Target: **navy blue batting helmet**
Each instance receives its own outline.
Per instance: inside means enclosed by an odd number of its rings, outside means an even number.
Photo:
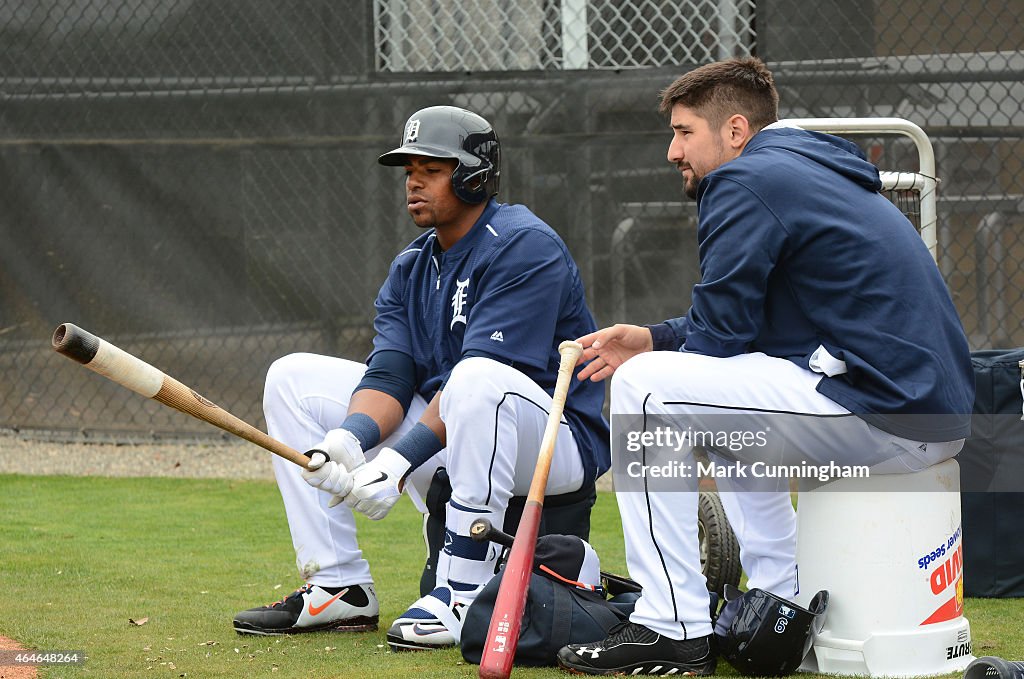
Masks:
[[[822,627],[829,597],[824,589],[815,595],[806,609],[766,591],[755,588],[744,593],[728,583],[725,587],[725,603],[715,623],[714,631],[721,656],[743,675],[771,677],[788,675],[796,671],[812,646],[815,637]]]
[[[452,175],[452,184],[455,195],[465,203],[478,204],[498,193],[500,173],[500,142],[490,124],[482,117],[470,111],[452,106],[432,106],[413,113],[405,124],[401,146],[380,156],[377,162],[389,166],[401,166],[406,164],[409,155],[456,159],[458,164]]]

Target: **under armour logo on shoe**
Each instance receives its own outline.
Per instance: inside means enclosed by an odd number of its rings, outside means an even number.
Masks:
[[[585,646],[576,650],[577,654],[581,656],[581,658],[583,654],[589,653],[592,660],[593,659],[598,658],[601,652],[601,647],[597,646],[593,648],[589,648]]]

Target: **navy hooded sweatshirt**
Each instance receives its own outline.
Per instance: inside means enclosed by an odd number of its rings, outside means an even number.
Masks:
[[[855,144],[835,136],[795,129],[760,130],[748,143],[741,155],[708,174],[698,185],[700,283],[692,291],[692,306],[685,317],[665,321],[676,336],[667,343],[683,350],[722,358],[753,351],[789,360],[808,370],[811,354],[820,346],[847,365],[847,373],[821,379],[816,390],[880,429],[902,437],[925,442],[954,440],[968,436],[975,388],[968,343],[947,288],[927,248],[910,222],[880,192],[879,174]],[[657,348],[667,348],[663,332],[654,331]]]

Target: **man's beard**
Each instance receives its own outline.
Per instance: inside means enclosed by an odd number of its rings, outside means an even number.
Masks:
[[[684,184],[683,189],[686,196],[694,201],[697,196],[697,189],[703,177],[698,176],[691,166],[691,175],[688,179],[684,177]]]

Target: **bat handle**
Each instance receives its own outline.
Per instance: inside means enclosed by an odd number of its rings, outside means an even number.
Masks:
[[[488,519],[477,519],[471,525],[469,530],[470,536],[474,541],[481,542],[491,541],[506,547],[511,547],[514,541],[512,536],[494,527]]]

